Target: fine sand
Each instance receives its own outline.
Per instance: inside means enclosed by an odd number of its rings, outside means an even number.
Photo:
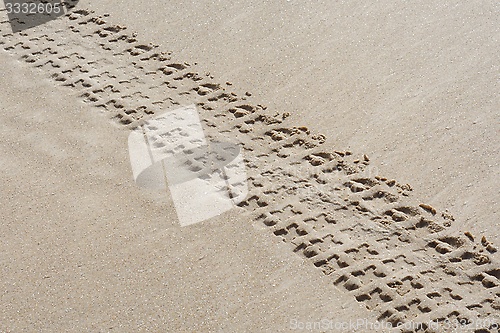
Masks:
[[[293,0],[263,5],[252,3],[173,4],[154,1],[143,7],[125,1],[115,4],[82,1],[69,15],[13,35],[5,15],[0,12],[0,111],[1,221],[0,227],[1,289],[0,332],[282,332],[293,331],[299,325],[325,320],[312,331],[418,331],[414,328],[377,329],[373,324],[424,323],[423,332],[447,332],[458,320],[469,324],[460,328],[478,332],[498,332],[500,301],[498,250],[498,91],[498,6],[485,2],[478,6],[378,4],[365,7],[338,3],[306,5]],[[157,114],[192,104],[198,109],[207,139],[237,143],[244,153],[249,193],[236,209],[192,226],[180,227],[170,192],[139,188],[133,180],[126,140],[132,130]],[[356,329],[332,325],[365,320]]]
[[[148,41],[162,45],[179,62],[198,63],[197,72],[214,74],[219,83],[232,82],[231,89],[242,95],[247,91],[252,93],[255,103],[265,105],[274,111],[293,113],[295,125],[309,126],[316,133],[323,133],[334,147],[367,154],[380,174],[389,175],[404,183],[410,183],[420,199],[450,211],[467,227],[479,232],[498,232],[500,213],[498,208],[500,167],[498,163],[500,110],[499,81],[500,48],[500,9],[497,1],[486,1],[467,4],[450,1],[421,0],[417,3],[382,1],[366,4],[325,0],[317,1],[217,1],[209,2],[152,0],[145,6],[138,6],[135,1],[110,2],[93,0],[88,5],[99,13],[111,13],[116,24],[127,22],[127,26]]]
[[[294,254],[259,224],[238,217],[238,210],[183,229],[177,223],[172,201],[162,193],[138,190],[131,176],[126,142],[129,131],[112,126],[87,105],[80,103],[71,91],[57,87],[30,67],[2,53],[0,59],[5,68],[0,79],[3,88],[0,94],[2,115],[0,148],[2,172],[1,278],[0,332],[287,332],[293,320],[304,321],[332,320],[355,321],[362,318],[376,324],[376,318],[349,296],[339,292],[329,281]]]

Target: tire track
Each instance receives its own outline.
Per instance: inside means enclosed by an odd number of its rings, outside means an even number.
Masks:
[[[194,103],[204,111],[202,117],[209,138],[227,137],[232,142],[238,142],[245,151],[250,190],[248,198],[240,204],[248,215],[286,243],[290,249],[319,269],[339,288],[379,315],[379,320],[389,322],[396,328],[398,323],[436,321],[443,325],[437,329],[429,325],[403,332],[443,332],[446,321],[461,322],[459,328],[478,333],[498,332],[500,301],[500,269],[498,263],[498,251],[485,235],[473,235],[461,227],[448,212],[440,212],[413,197],[410,186],[374,174],[368,157],[345,151],[328,151],[324,146],[325,137],[304,127],[293,126],[288,113],[274,113],[248,96],[239,96],[229,90],[230,86],[216,83],[211,75],[198,73],[193,65],[174,61],[171,52],[162,52],[157,45],[141,42],[136,34],[128,33],[126,27],[106,23],[107,15],[99,16],[87,10],[79,9],[45,25],[14,34],[10,33],[8,22],[0,22],[0,47],[17,59],[23,61],[77,94],[80,99],[99,110],[116,123],[132,129],[163,110],[179,105]],[[492,320],[491,324],[474,327],[481,320]]]

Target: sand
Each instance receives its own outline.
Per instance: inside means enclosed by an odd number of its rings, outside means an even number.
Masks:
[[[335,319],[334,314],[355,321],[359,315],[375,323],[376,319],[349,297],[338,293],[335,288],[268,233],[246,219],[239,219],[236,210],[188,228],[179,227],[172,202],[163,192],[138,191],[131,174],[126,143],[129,131],[111,126],[105,118],[63,89],[22,63],[1,54],[2,63],[9,65],[3,75],[1,96],[3,117],[1,134],[2,176],[2,305],[0,325],[1,332],[43,332],[116,331],[131,332],[288,331],[291,320]]]
[[[415,191],[422,200],[449,209],[469,227],[479,231],[497,232],[491,226],[499,224],[498,197],[499,106],[498,66],[500,62],[498,4],[493,1],[482,1],[480,5],[425,1],[413,4],[382,1],[372,4],[324,1],[281,1],[277,3],[253,1],[210,2],[202,4],[191,1],[172,2],[152,1],[146,6],[135,6],[124,0],[119,3],[91,2],[90,7],[101,13],[111,13],[117,24],[126,21],[129,28],[172,51],[176,59],[199,65],[198,71],[211,73],[222,83],[229,80],[240,95],[249,90],[257,102],[279,112],[291,112],[297,125],[313,126],[315,132],[325,134],[333,146],[364,153],[374,160],[380,173],[413,185]]]
[[[72,14],[12,36],[7,21],[0,24],[1,93],[0,97],[2,189],[2,303],[0,332],[71,331],[264,332],[295,331],[293,324],[324,319],[340,322],[363,319],[373,323],[403,323],[466,319],[480,332],[494,332],[496,328],[486,321],[498,321],[499,297],[498,236],[498,104],[495,41],[498,35],[494,5],[453,7],[445,5],[402,7],[379,4],[364,8],[346,4],[306,5],[292,1],[271,5],[242,4],[197,6],[187,3],[179,7],[153,3],[130,12],[130,4],[80,3]],[[129,132],[157,114],[193,103],[199,110],[207,137],[234,142],[244,149],[250,195],[237,208],[196,225],[180,227],[169,192],[141,189],[134,183],[127,148]],[[447,332],[445,324],[425,331]],[[316,331],[354,331],[327,327]],[[390,14],[397,18],[392,22],[379,19]],[[357,331],[374,331],[361,325]]]

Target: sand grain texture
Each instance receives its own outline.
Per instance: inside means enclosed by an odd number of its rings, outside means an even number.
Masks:
[[[348,297],[339,293],[334,286],[259,227],[239,218],[236,211],[189,228],[180,228],[171,199],[163,192],[139,191],[132,179],[126,147],[128,130],[111,126],[105,118],[75,99],[68,90],[56,87],[25,64],[2,53],[0,59],[6,66],[1,79],[0,107],[2,115],[0,149],[2,170],[0,207],[2,212],[1,237],[1,289],[0,332],[111,332],[234,332],[288,332],[291,319],[306,320],[340,317],[354,320],[359,316],[376,319]]]
[[[14,156],[1,164],[8,173],[2,179],[10,192],[3,198],[6,214],[23,223],[5,223],[5,258],[16,258],[3,268],[9,273],[9,289],[22,275],[21,268],[33,266],[22,283],[38,278],[51,282],[50,269],[59,274],[54,286],[71,285],[69,295],[87,297],[77,302],[70,297],[67,311],[82,328],[105,329],[103,325],[124,325],[124,331],[168,326],[171,331],[287,331],[290,318],[360,318],[368,317],[391,323],[465,318],[472,323],[488,318],[496,321],[499,305],[498,245],[494,243],[497,222],[461,212],[458,218],[407,184],[383,176],[381,164],[361,150],[334,145],[322,133],[326,128],[302,125],[315,119],[298,111],[265,106],[266,96],[238,93],[191,61],[178,61],[179,56],[130,32],[124,25],[107,22],[114,19],[81,8],[61,19],[13,36],[5,23],[0,25],[2,56],[13,68],[2,80],[19,77],[18,89],[32,86],[44,93],[29,100],[10,91],[4,92],[3,156]],[[237,142],[245,152],[250,193],[240,209],[187,230],[176,226],[171,200],[165,194],[138,191],[131,180],[125,144],[128,132],[156,114],[194,102],[199,109],[208,139]],[[9,291],[12,306],[2,314],[11,325],[29,330],[30,320],[43,330],[61,322],[63,308],[57,306],[62,290],[48,285],[40,286],[47,296],[37,310],[18,304],[31,296],[31,289]],[[485,202],[496,202],[494,166],[483,173],[493,181],[484,185]],[[24,205],[19,194],[29,191],[33,207],[48,208],[41,216],[11,204]],[[44,95],[66,96],[62,109],[77,110],[58,118],[54,102]],[[494,207],[481,204],[473,211],[495,216]],[[52,260],[35,255],[38,246],[46,246]],[[90,280],[78,280],[78,255],[87,271],[79,275]],[[26,311],[18,322],[13,315],[17,305]],[[43,82],[23,80],[33,70]],[[51,307],[57,310],[46,323],[40,322]],[[210,250],[213,255],[206,264],[200,252]],[[40,187],[31,188],[30,179],[42,179]],[[494,152],[482,163],[496,163]],[[67,261],[77,263],[77,268],[68,269]],[[476,332],[494,332],[492,326]],[[342,306],[346,302],[355,306],[352,310]],[[61,225],[71,230],[61,234]],[[41,107],[39,112],[30,109],[33,105]],[[283,298],[275,297],[283,287]],[[485,112],[486,120],[496,116]],[[400,163],[384,155],[390,163]],[[271,280],[281,280],[281,288]],[[41,165],[43,172],[30,165]],[[465,138],[478,139],[476,133]],[[25,138],[26,128],[33,128]],[[411,150],[402,156],[414,155]]]

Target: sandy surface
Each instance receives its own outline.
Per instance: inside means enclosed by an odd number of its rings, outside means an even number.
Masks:
[[[324,1],[282,1],[278,2],[240,1],[216,1],[200,3],[193,1],[153,1],[143,6],[133,1],[103,2],[89,1],[88,5],[102,13],[111,13],[118,23],[126,21],[129,28],[174,52],[174,56],[190,63],[198,62],[200,71],[213,73],[220,82],[230,81],[241,94],[249,90],[260,103],[280,112],[292,112],[298,125],[312,126],[315,132],[324,133],[334,147],[366,153],[374,160],[380,173],[410,183],[424,201],[449,209],[470,228],[493,231],[499,220],[498,143],[500,102],[498,77],[500,58],[498,47],[500,37],[499,6],[494,0],[465,5],[450,1],[441,2],[427,1],[416,3],[381,1],[371,4]]]
[[[209,332],[254,331],[269,332],[288,331],[293,321],[345,320],[363,318],[375,323],[375,318],[349,297],[341,293],[318,271],[312,270],[275,238],[245,219],[238,219],[238,210],[188,228],[180,228],[171,199],[163,192],[139,192],[132,178],[126,147],[128,131],[111,126],[107,120],[63,90],[2,53],[0,59],[6,66],[1,79],[3,89],[0,94],[2,117],[1,131],[2,195],[0,205],[3,217],[1,228],[1,272],[2,308],[0,312],[0,332],[112,332]]]
[[[446,332],[458,320],[466,320],[472,332],[496,332],[499,311],[498,216],[498,56],[494,42],[498,36],[498,8],[485,2],[483,6],[407,5],[302,4],[289,1],[256,6],[253,2],[225,4],[149,4],[132,10],[128,2],[110,4],[81,2],[72,14],[19,34],[10,34],[8,22],[0,22],[0,107],[1,225],[1,291],[0,332],[78,331],[259,332],[294,331],[293,320],[303,323],[325,319],[339,323],[360,319],[383,324],[445,322],[437,328],[426,327],[423,332]],[[197,106],[208,139],[232,142],[242,146],[248,175],[249,195],[238,207],[215,218],[187,227],[180,227],[170,193],[138,188],[132,176],[127,143],[130,131],[160,113],[190,104]],[[313,331],[354,331],[324,328]],[[374,331],[361,325],[358,331]]]

